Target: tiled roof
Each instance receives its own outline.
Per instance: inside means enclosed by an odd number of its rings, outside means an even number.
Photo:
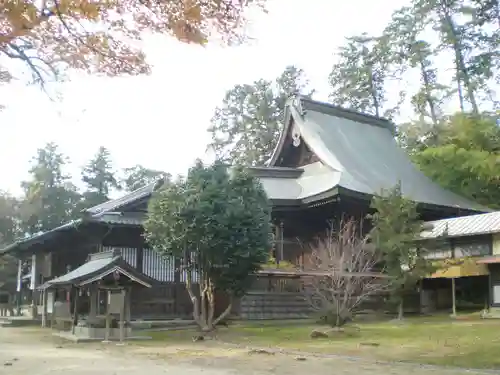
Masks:
[[[102,203],[84,210],[84,212],[88,213],[92,215],[113,211],[128,204],[150,195],[154,192],[158,185],[163,183],[163,180],[159,180],[154,182],[136,190],[119,198]]]
[[[105,212],[105,213],[93,216],[89,219],[93,221],[104,222],[110,224],[135,225],[142,225],[146,217],[146,213],[134,212],[124,212],[126,213],[118,212]]]
[[[495,233],[500,233],[500,211],[487,213],[440,220],[429,222],[429,224],[433,225],[433,230],[422,233],[422,237],[426,238],[449,237],[456,237],[477,235]]]
[[[39,289],[45,289],[53,286],[68,285],[85,285],[99,280],[115,272],[122,274],[134,281],[147,287],[151,287],[155,281],[146,275],[136,270],[128,263],[115,251],[110,251],[101,253],[92,254],[86,263],[64,275],[48,281],[39,287]]]
[[[140,212],[117,212],[122,208],[127,205],[138,201],[149,196],[163,184],[165,180],[161,179],[136,190],[117,199],[111,200],[82,211],[87,214],[84,218],[72,221],[54,229],[19,240],[3,249],[0,249],[0,254],[5,254],[19,249],[20,245],[29,246],[39,241],[43,241],[50,237],[58,234],[67,230],[71,230],[84,222],[101,222],[110,224],[127,225],[142,225],[145,218],[145,214]]]
[[[0,250],[0,254],[5,254],[14,251],[21,245],[30,246],[38,242],[42,242],[51,237],[56,236],[64,232],[72,230],[78,226],[85,222],[99,222],[118,225],[129,225],[138,226],[142,225],[146,217],[146,213],[134,212],[129,213],[127,212],[106,212],[108,211],[102,213],[93,215],[84,219],[80,219],[72,221],[54,229],[31,236],[18,241]]]
[[[73,281],[93,274],[102,270],[108,267],[116,262],[118,258],[113,256],[108,256],[90,260],[79,267],[71,271],[64,275],[49,281],[48,284],[50,285],[71,283]]]
[[[384,190],[392,189],[396,184],[401,183],[402,193],[406,198],[418,203],[439,207],[478,212],[489,212],[490,210],[442,188],[427,177],[412,163],[408,156],[397,144],[394,138],[392,123],[383,119],[355,112],[297,96],[287,102],[285,114],[285,126],[269,163],[272,168],[280,167],[281,159],[290,139],[289,135],[298,136],[318,158],[329,172],[318,169],[318,176],[310,176],[309,182],[302,184],[307,171],[296,178],[298,186],[291,186],[290,180],[278,187],[279,182],[266,181],[275,200],[288,199],[294,194],[300,203],[322,199],[327,195],[334,195],[340,190],[369,196],[378,195]]]

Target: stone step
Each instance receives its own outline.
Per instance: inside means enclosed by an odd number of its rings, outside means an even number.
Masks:
[[[194,326],[197,324],[192,320],[175,319],[173,320],[139,320],[131,321],[130,324],[133,329],[139,330],[143,329],[144,330],[153,329],[174,328]]]
[[[41,325],[41,320],[39,319],[23,316],[16,316],[12,317],[0,317],[0,326],[5,327],[15,327],[36,326]]]

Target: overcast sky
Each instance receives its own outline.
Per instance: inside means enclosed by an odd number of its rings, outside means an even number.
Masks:
[[[64,101],[53,104],[38,89],[20,84],[0,88],[0,102],[8,104],[8,108],[0,114],[1,135],[0,140],[0,188],[16,194],[20,193],[19,182],[26,178],[30,159],[38,148],[50,141],[56,142],[73,163],[72,173],[79,178],[79,168],[89,160],[101,144],[110,150],[116,169],[138,164],[176,174],[185,172],[196,157],[203,156],[210,137],[206,131],[214,109],[221,101],[225,92],[237,83],[246,83],[261,78],[274,78],[289,64],[294,64],[305,70],[314,88],[318,90],[317,99],[326,99],[328,94],[327,77],[334,60],[334,52],[342,44],[344,37],[363,32],[379,33],[387,23],[394,9],[403,5],[406,1],[387,0],[383,1],[363,0],[337,1],[319,0],[270,0],[268,15],[261,15],[252,22],[251,35],[257,39],[250,45],[233,48],[210,46],[205,48],[182,44],[167,37],[156,37],[145,42],[145,49],[154,68],[150,76],[127,78],[92,78],[75,76],[70,82],[60,86]]]

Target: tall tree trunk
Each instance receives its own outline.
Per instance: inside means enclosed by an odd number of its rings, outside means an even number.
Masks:
[[[460,110],[463,114],[465,111],[465,105],[464,98],[461,81],[460,74],[460,73],[457,65],[456,71],[457,91],[457,92],[459,99]]]
[[[370,64],[369,73],[369,80],[370,90],[373,101],[373,103],[375,111],[375,115],[380,118],[380,105],[379,103],[377,94],[373,79],[373,66],[374,65]]]
[[[223,320],[228,316],[229,316],[232,310],[233,301],[233,297],[231,294],[229,297],[229,301],[228,305],[224,311],[213,321],[212,326],[215,327],[219,322]]]
[[[214,328],[213,325],[214,316],[215,312],[215,292],[213,284],[211,280],[208,280],[207,298],[208,302],[207,324],[207,327],[211,330]]]
[[[207,294],[207,282],[204,274],[202,277],[200,273],[200,280],[199,284],[200,294],[200,303],[201,305],[200,318],[199,318],[202,323],[202,330],[206,330],[207,328],[207,298],[206,300]]]
[[[404,311],[403,298],[401,297],[399,302],[398,309],[398,320],[403,320],[404,316]]]
[[[197,297],[194,293],[192,287],[192,277],[191,270],[186,271],[186,289],[188,293],[192,303],[193,307],[193,318],[200,328],[202,328],[203,324],[200,320],[200,308]]]
[[[419,61],[421,69],[421,74],[424,85],[426,96],[426,100],[429,107],[430,112],[433,124],[436,126],[438,122],[437,114],[433,98],[432,97],[432,92],[430,80],[426,70],[425,65],[420,53],[418,53]]]
[[[340,327],[340,303],[337,297],[336,302],[336,327]]]
[[[465,86],[467,92],[467,96],[471,104],[473,113],[478,115],[479,111],[478,106],[475,96],[475,91],[471,81],[469,73],[465,64],[464,56],[462,52],[462,44],[453,19],[450,13],[450,10],[444,0],[440,0],[441,10],[441,22],[446,23],[448,27],[454,51],[457,74],[457,82],[462,80]]]

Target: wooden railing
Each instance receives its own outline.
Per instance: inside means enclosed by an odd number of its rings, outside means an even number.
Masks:
[[[300,279],[295,277],[282,276],[268,275],[256,275],[254,281],[250,290],[252,292],[264,292],[287,293],[298,293],[302,291],[302,284]]]

